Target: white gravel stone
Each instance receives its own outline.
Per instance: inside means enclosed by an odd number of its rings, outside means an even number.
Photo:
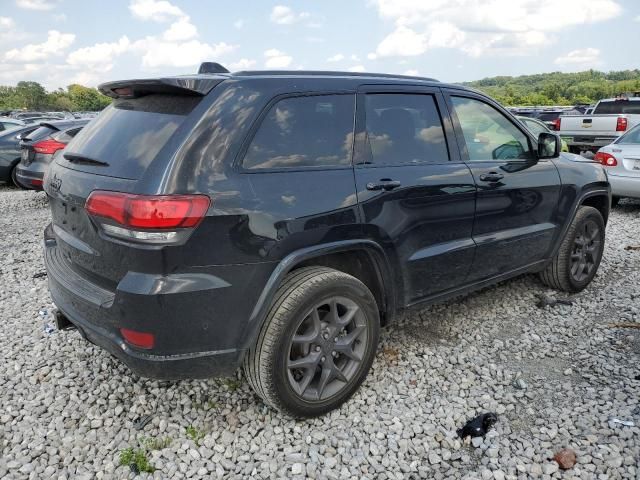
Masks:
[[[610,215],[604,257],[597,277],[586,290],[573,296],[572,306],[536,307],[538,293],[565,299],[567,295],[546,289],[534,276],[523,277],[410,314],[399,323],[382,330],[380,349],[368,378],[352,399],[337,411],[317,419],[295,421],[266,408],[243,381],[237,390],[216,379],[175,382],[161,382],[138,378],[107,353],[83,340],[76,331],[46,332],[44,326],[53,320],[46,278],[32,278],[43,269],[41,232],[50,219],[44,194],[0,187],[0,358],[3,364],[0,373],[0,478],[94,478],[99,479],[134,478],[128,467],[119,466],[120,453],[127,448],[148,448],[147,458],[157,471],[138,478],[285,478],[292,476],[319,479],[365,478],[506,479],[534,478],[638,479],[640,451],[640,381],[635,380],[640,362],[640,330],[609,327],[614,323],[640,323],[640,251],[623,248],[640,244],[640,202],[623,201]],[[487,411],[497,412],[500,420],[486,437],[462,442],[455,433],[468,419]],[[556,451],[568,447],[576,451],[578,464],[564,474],[551,459]],[[141,430],[135,430],[134,421],[149,414],[152,420]],[[196,442],[185,433],[192,426],[201,436]],[[633,426],[609,423],[610,418],[633,422]]]

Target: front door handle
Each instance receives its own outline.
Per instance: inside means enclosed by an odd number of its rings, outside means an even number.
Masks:
[[[385,178],[376,183],[370,181],[366,186],[367,190],[382,190],[389,191],[401,186],[401,182],[396,180],[387,179]]]
[[[483,174],[481,174],[479,178],[481,181],[488,182],[497,182],[505,177],[504,176],[504,175],[494,171]]]

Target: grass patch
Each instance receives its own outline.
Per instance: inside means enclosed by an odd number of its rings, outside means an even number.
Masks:
[[[221,381],[222,385],[224,385],[227,389],[231,391],[235,391],[239,389],[242,384],[242,381],[235,378],[222,378]]]
[[[147,473],[153,473],[156,469],[148,462],[147,453],[143,448],[134,449],[130,447],[121,451],[119,462],[121,466],[129,466],[134,473],[146,472]]]
[[[205,435],[205,432],[198,429],[192,425],[191,425],[187,427],[186,428],[186,433],[188,437],[196,443],[196,445],[200,446],[200,442],[201,442]]]
[[[147,450],[151,451],[154,450],[160,450],[168,447],[171,445],[172,439],[169,437],[157,437],[159,438],[151,437],[142,437],[140,440],[140,444]]]

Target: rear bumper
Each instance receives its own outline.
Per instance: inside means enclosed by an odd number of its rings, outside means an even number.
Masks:
[[[594,135],[596,136],[583,135],[561,134],[560,135],[562,140],[566,142],[569,147],[582,147],[587,148],[602,147],[610,144],[618,138],[618,135],[604,136]]]
[[[640,177],[632,177],[618,176],[609,174],[608,178],[612,191],[612,195],[621,197],[640,198]]]
[[[156,275],[129,272],[114,290],[97,284],[89,278],[75,271],[57,245],[58,240],[50,224],[45,231],[44,254],[51,296],[59,311],[72,322],[86,339],[111,353],[137,374],[144,377],[162,379],[204,378],[233,374],[241,364],[245,351],[241,348],[243,336],[246,332],[253,299],[242,281],[259,274],[254,265],[239,266],[219,271],[225,274],[226,280],[209,274],[196,274]],[[153,333],[157,342],[151,350],[145,350],[128,344],[121,335],[120,328]]]
[[[39,169],[35,169],[27,168],[19,164],[16,170],[16,178],[20,185],[27,189],[42,190],[43,186],[44,171]]]

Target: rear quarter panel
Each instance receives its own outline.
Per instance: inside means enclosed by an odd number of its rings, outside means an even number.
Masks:
[[[561,153],[559,158],[554,161],[558,169],[562,183],[557,212],[557,222],[565,227],[559,240],[564,237],[564,231],[573,218],[579,204],[586,196],[597,195],[605,195],[610,197],[610,187],[606,173],[600,164],[580,156],[569,153]]]

